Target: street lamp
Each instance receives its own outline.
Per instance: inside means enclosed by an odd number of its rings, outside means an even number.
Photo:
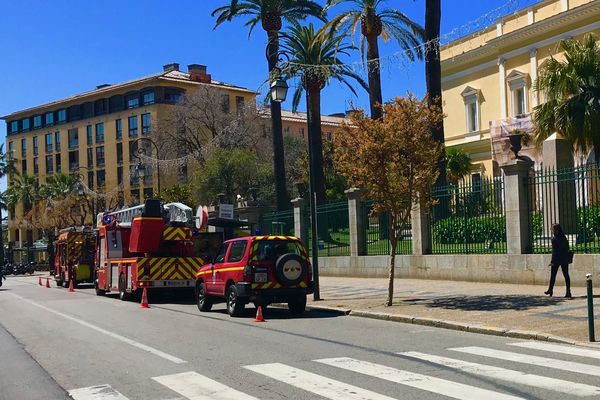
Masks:
[[[278,103],[282,103],[286,98],[289,87],[286,81],[278,74],[275,78],[271,83],[270,87],[271,97],[274,101]]]
[[[140,155],[137,154],[138,162],[135,168],[139,178],[143,181],[145,179],[147,171],[147,167],[142,163]],[[147,141],[153,146],[156,151],[157,159],[158,157],[159,151],[158,147],[155,142],[151,139],[147,137],[141,137],[134,141],[136,144],[141,141]],[[156,164],[157,170],[157,190],[160,195],[161,190],[160,183],[160,168],[158,160]],[[145,151],[142,149],[138,149],[138,154],[145,154]]]

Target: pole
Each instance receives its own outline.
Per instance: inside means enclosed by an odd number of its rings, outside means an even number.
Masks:
[[[320,295],[319,273],[318,258],[318,233],[317,220],[316,197],[316,192],[312,192],[310,199],[311,217],[312,255],[313,275],[314,287],[313,300],[317,301],[321,300]],[[314,179],[313,175],[311,170],[311,181],[315,180]]]
[[[586,275],[587,283],[587,296],[588,314],[588,318],[589,342],[595,342],[595,330],[594,323],[593,296],[592,277],[591,273]]]

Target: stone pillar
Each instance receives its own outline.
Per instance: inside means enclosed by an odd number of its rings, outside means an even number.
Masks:
[[[291,201],[293,206],[294,218],[294,235],[300,239],[308,249],[308,228],[306,214],[306,200],[302,198],[296,198]]]
[[[431,247],[430,220],[430,216],[429,211],[417,204],[411,212],[412,240],[412,255],[422,255],[431,254]]]
[[[357,256],[366,255],[367,251],[366,240],[366,222],[364,217],[362,214],[362,198],[363,190],[358,188],[352,188],[345,191],[348,197],[349,230],[350,248],[350,256]]]
[[[547,183],[544,191],[547,198],[543,199],[544,227],[544,236],[551,236],[551,227],[553,223],[559,223],[566,234],[577,234],[576,210],[577,202],[577,188],[575,182],[576,176],[569,176],[568,171],[558,176],[554,177],[551,183]],[[554,133],[543,142],[543,166],[553,171],[574,167],[574,161],[572,147],[568,141],[558,134]]]
[[[498,59],[499,83],[500,103],[501,115],[501,119],[505,119],[508,117],[507,108],[507,101],[506,78],[505,61],[502,57]]]
[[[539,95],[538,91],[533,88],[533,83],[535,83],[538,78],[538,70],[537,49],[535,48],[531,49],[529,53],[530,57],[530,75],[532,83],[530,86],[532,91],[531,96],[531,110],[539,104]]]
[[[517,159],[508,162],[501,167],[505,176],[505,185],[504,189],[505,197],[506,228],[507,240],[507,254],[522,254],[531,253],[530,238],[530,223],[529,225],[530,212],[528,190],[528,179],[533,166],[533,161]]]

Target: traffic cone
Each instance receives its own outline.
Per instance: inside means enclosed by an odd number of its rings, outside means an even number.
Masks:
[[[70,279],[69,283],[68,292],[74,292],[74,284],[73,279]]]
[[[144,288],[142,293],[142,297],[141,301],[140,308],[150,308],[147,297],[147,290],[148,289]]]
[[[42,280],[41,276],[39,276],[38,283],[39,286],[42,286]]]
[[[256,315],[255,322],[265,322],[262,311],[262,306],[258,306]]]
[[[46,281],[45,287],[47,288],[50,288],[49,278],[47,276]]]

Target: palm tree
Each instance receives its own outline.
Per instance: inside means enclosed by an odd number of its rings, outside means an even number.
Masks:
[[[60,173],[46,177],[46,184],[39,190],[45,195],[43,196],[54,200],[65,198],[74,192],[80,180],[76,175]]]
[[[14,205],[20,202],[23,206],[23,212],[24,216],[27,212],[31,211],[36,201],[38,201],[40,197],[40,187],[36,176],[28,175],[21,176],[16,176],[11,180],[11,185],[7,190],[7,195],[10,200],[9,204]],[[28,228],[27,233],[27,245],[29,249],[33,246],[33,237],[32,233]],[[31,260],[30,254],[28,254],[28,259]]]
[[[541,142],[553,133],[558,132],[582,152],[586,152],[593,148],[597,162],[600,158],[600,48],[595,35],[587,34],[582,42],[572,39],[563,40],[559,43],[564,53],[564,61],[559,61],[552,57],[542,65],[540,76],[534,84],[534,88],[545,96],[546,102],[534,108],[534,117],[535,127],[534,134],[536,141]]]
[[[17,172],[14,166],[14,161],[9,155],[4,152],[4,144],[0,144],[0,179],[8,175],[11,176]],[[7,208],[6,204],[7,200],[6,192],[1,193],[0,206],[0,269],[4,263],[4,259],[5,255],[4,250],[4,244],[2,226],[2,210]]]
[[[470,157],[462,148],[451,147],[446,150],[446,169],[449,182],[455,185],[458,185],[459,181],[471,173],[472,165]]]
[[[309,159],[313,166],[314,175],[313,180],[315,187],[311,189],[316,194],[317,204],[322,204],[326,201],[325,194],[325,182],[323,166],[323,151],[321,127],[321,91],[333,78],[349,88],[355,94],[355,90],[348,79],[353,79],[367,90],[368,86],[363,80],[338,58],[341,55],[348,55],[349,51],[353,46],[343,44],[344,35],[330,35],[324,27],[317,31],[312,23],[305,26],[294,23],[289,31],[281,34],[281,51],[289,57],[289,62],[286,66],[286,70],[290,77],[299,76],[302,84],[297,86],[293,96],[293,111],[297,109],[303,92],[306,91],[306,102],[309,138]]]
[[[407,57],[411,60],[422,59],[423,55],[421,44],[424,34],[423,28],[418,24],[412,21],[403,13],[394,9],[381,9],[385,0],[328,0],[326,9],[344,3],[350,3],[352,7],[333,18],[327,25],[333,32],[349,36],[354,36],[360,23],[360,49],[364,58],[366,42],[366,58],[368,71],[369,93],[371,117],[375,119],[381,119],[383,115],[381,106],[383,102],[381,85],[379,55],[379,37],[386,41],[392,38],[399,44]]]
[[[277,67],[279,55],[279,45],[278,36],[281,29],[283,20],[292,23],[302,20],[309,16],[313,16],[324,20],[323,8],[313,0],[227,0],[231,3],[213,10],[212,15],[217,17],[215,28],[224,22],[240,16],[249,17],[245,25],[249,28],[249,36],[260,21],[263,30],[267,33],[268,40],[266,54],[268,62],[269,76],[273,74]],[[273,159],[277,205],[278,210],[288,209],[290,205],[286,187],[286,182],[281,113],[281,104],[271,99],[270,107],[271,111],[273,151]]]

